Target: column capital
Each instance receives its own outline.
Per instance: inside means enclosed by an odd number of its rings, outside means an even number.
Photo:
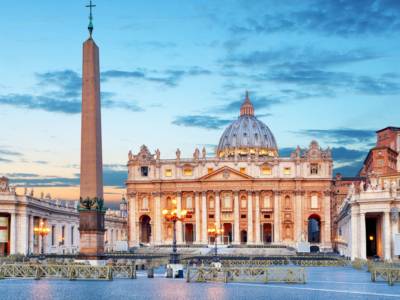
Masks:
[[[282,192],[281,190],[273,190],[274,195],[279,196],[283,193]]]
[[[157,197],[161,196],[161,192],[156,191],[158,192],[154,192],[150,193],[152,194],[152,196],[156,197],[159,196]]]

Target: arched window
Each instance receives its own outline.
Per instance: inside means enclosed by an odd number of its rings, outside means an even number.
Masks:
[[[311,243],[320,243],[320,227],[321,221],[320,223],[320,218],[318,215],[312,214],[308,219],[308,241]]]
[[[291,206],[290,201],[290,196],[286,196],[285,199],[285,208],[290,209]]]
[[[241,208],[246,208],[247,206],[247,200],[245,196],[242,196],[241,199]]]

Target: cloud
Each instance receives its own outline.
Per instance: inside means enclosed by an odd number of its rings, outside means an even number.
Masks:
[[[236,64],[240,66],[251,67],[257,67],[274,66],[282,63],[295,64],[303,66],[318,68],[333,66],[370,60],[381,58],[383,56],[366,49],[358,49],[342,51],[323,50],[319,50],[309,47],[302,48],[296,47],[287,47],[288,48],[258,51],[253,51],[249,53],[241,53],[243,54],[234,53],[229,55],[224,62],[231,64]]]
[[[54,112],[68,114],[76,114],[81,112],[81,84],[82,80],[79,74],[71,70],[63,70],[36,74],[38,81],[38,86],[41,90],[46,89],[40,95],[18,94],[0,95],[0,105],[7,105],[20,108],[41,110],[49,112]],[[102,106],[105,108],[119,108],[135,112],[144,110],[142,108],[133,102],[121,101],[115,100],[115,94],[108,92],[102,92]]]
[[[329,143],[339,144],[370,143],[374,140],[375,136],[375,130],[363,129],[337,128],[339,129],[311,129],[296,131],[295,133],[302,135],[308,136],[317,139],[321,139]]]
[[[105,81],[112,79],[120,78],[127,79],[138,79],[143,80],[149,82],[159,83],[165,85],[169,87],[176,87],[180,81],[187,77],[199,76],[204,75],[209,75],[213,73],[210,70],[204,69],[200,67],[194,66],[184,69],[167,69],[163,71],[158,71],[143,69],[139,69],[131,71],[111,70],[106,71],[101,73],[101,79]]]
[[[32,187],[37,186],[46,186],[59,187],[76,186],[80,184],[80,174],[78,173],[71,177],[64,177],[49,175],[41,175],[34,173],[9,173],[4,175],[9,177],[13,184]],[[124,184],[127,177],[127,168],[125,165],[115,164],[105,164],[103,170],[103,182],[105,186],[116,186],[124,189]]]
[[[361,169],[363,165],[362,161],[358,161],[356,162],[339,167],[333,169],[333,174],[340,173],[344,176],[347,177],[355,177]]]
[[[247,53],[230,53],[225,59],[221,61],[225,70],[220,74],[230,79],[235,78],[246,78],[259,83],[263,83],[267,81],[288,84],[295,84],[301,87],[307,87],[308,90],[311,85],[316,92],[308,92],[306,96],[311,97],[326,96],[330,97],[335,94],[333,90],[349,91],[373,95],[391,95],[400,93],[400,84],[398,80],[398,74],[384,74],[371,76],[355,74],[347,71],[339,71],[333,68],[338,66],[378,59],[384,56],[367,49],[355,49],[343,51],[319,50],[311,47],[301,48],[288,47],[280,49],[258,51],[254,51]],[[246,70],[242,72],[236,71],[237,67]]]
[[[0,162],[8,163],[12,162],[12,160],[3,158],[0,157]]]
[[[0,105],[7,105],[19,108],[30,109],[35,109],[42,110],[50,112],[59,112],[67,114],[75,114],[80,112],[81,108],[81,103],[78,99],[64,100],[50,97],[46,96],[38,96],[23,94],[11,94],[7,95],[0,95]]]
[[[190,127],[194,127],[208,129],[220,129],[231,122],[233,120],[223,119],[214,116],[196,115],[189,115],[187,116],[179,116],[175,118],[172,122],[172,124],[179,126]]]
[[[0,149],[0,155],[15,156],[23,156],[23,154],[19,152],[14,151],[5,149]]]
[[[252,32],[260,34],[268,34],[280,32],[302,33],[306,33],[310,32],[328,36],[339,36],[343,37],[373,35],[391,32],[398,32],[400,28],[400,4],[398,1],[382,0],[353,0],[349,1],[337,0],[307,0],[295,5],[291,1],[279,9],[274,9],[270,7],[258,11],[269,11],[262,16],[252,17],[248,18],[243,25],[236,25],[231,26],[231,33],[240,34]]]

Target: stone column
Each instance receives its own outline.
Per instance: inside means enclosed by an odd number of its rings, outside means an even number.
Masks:
[[[294,216],[295,218],[295,235],[294,240],[295,242],[299,242],[301,240],[302,232],[302,208],[301,201],[302,203],[301,193],[300,191],[296,191],[295,194],[294,208],[295,212]]]
[[[19,220],[18,233],[19,231],[18,244],[17,253],[20,253],[25,255],[28,254],[29,246],[29,219],[28,215],[24,213],[19,216]]]
[[[138,243],[136,224],[137,220],[136,219],[136,194],[134,193],[132,194],[131,194],[128,200],[129,202],[129,212],[128,216],[129,220],[129,246],[132,247],[136,246]]]
[[[360,224],[360,237],[359,235],[360,241],[360,258],[362,259],[366,259],[366,226],[365,217],[365,213],[360,213],[359,226]]]
[[[280,243],[280,200],[280,191],[275,191],[274,196],[274,241],[272,242],[276,243]]]
[[[197,192],[195,192],[195,220],[196,224],[195,227],[196,231],[195,242],[196,244],[200,244],[201,242],[201,219],[200,208],[200,204],[199,193]]]
[[[215,215],[216,225],[215,223],[216,228],[220,229],[221,227],[221,212],[220,195],[220,191],[215,191]],[[217,243],[220,244],[221,242],[221,237],[220,235],[217,239]]]
[[[161,208],[161,204],[160,193],[154,193],[155,213],[155,243],[156,245],[160,245],[162,242],[162,225]]]
[[[234,194],[234,239],[233,243],[236,244],[240,244],[240,218],[239,213],[240,215],[239,206],[239,198],[238,191],[235,191]]]
[[[391,212],[387,211],[385,212],[384,213],[383,231],[384,235],[384,259],[387,260],[391,260],[391,230],[390,217],[390,213]]]
[[[392,253],[394,256],[395,252],[395,237],[399,232],[399,215],[397,215],[397,221],[396,221],[392,219],[392,231],[391,237],[392,241],[391,240],[392,249]],[[392,218],[392,216],[390,217]]]
[[[201,240],[203,244],[208,244],[207,233],[207,217],[208,219],[207,210],[207,201],[206,192],[202,192],[202,232]]]
[[[261,243],[260,234],[260,193],[257,191],[255,195],[255,242],[256,244],[260,244]]]
[[[356,207],[352,207],[351,210],[351,245],[348,246],[351,246],[351,260],[354,260],[355,258],[359,258],[359,234],[358,236],[359,228],[359,217],[358,213],[355,208]]]
[[[176,230],[177,244],[181,244],[183,243],[182,228],[182,223],[181,221],[177,221],[176,224]],[[182,194],[181,192],[177,192],[177,209],[179,212],[182,208]]]
[[[325,224],[324,231],[324,246],[329,248],[332,246],[331,243],[331,196],[329,191],[326,191],[324,195],[324,200],[323,204]]]
[[[29,217],[29,253],[33,253],[34,247],[34,217],[35,216],[31,215]]]
[[[253,244],[254,240],[253,231],[253,208],[252,193],[253,192],[249,191],[247,200],[248,200],[247,204],[248,212],[247,220],[248,224],[247,229],[247,244]]]
[[[10,232],[10,254],[16,254],[17,248],[17,230],[16,213],[11,213]]]

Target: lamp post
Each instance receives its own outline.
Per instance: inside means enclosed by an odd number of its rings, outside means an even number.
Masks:
[[[188,217],[188,213],[187,210],[178,210],[176,207],[176,201],[175,199],[171,201],[174,206],[174,208],[170,209],[163,209],[162,213],[166,221],[174,223],[173,224],[173,237],[172,252],[170,256],[170,264],[179,264],[179,256],[177,253],[176,229],[176,222],[179,221],[183,221]]]
[[[39,224],[39,226],[34,227],[34,233],[37,235],[41,236],[42,241],[41,250],[41,254],[44,254],[44,238],[50,231],[51,230],[47,227],[45,227],[45,225],[43,221],[41,220]]]
[[[223,235],[224,231],[224,229],[222,228],[217,228],[216,223],[213,228],[209,228],[208,231],[209,236],[214,237],[214,261],[217,262],[218,260],[218,256],[217,241],[218,237]]]

